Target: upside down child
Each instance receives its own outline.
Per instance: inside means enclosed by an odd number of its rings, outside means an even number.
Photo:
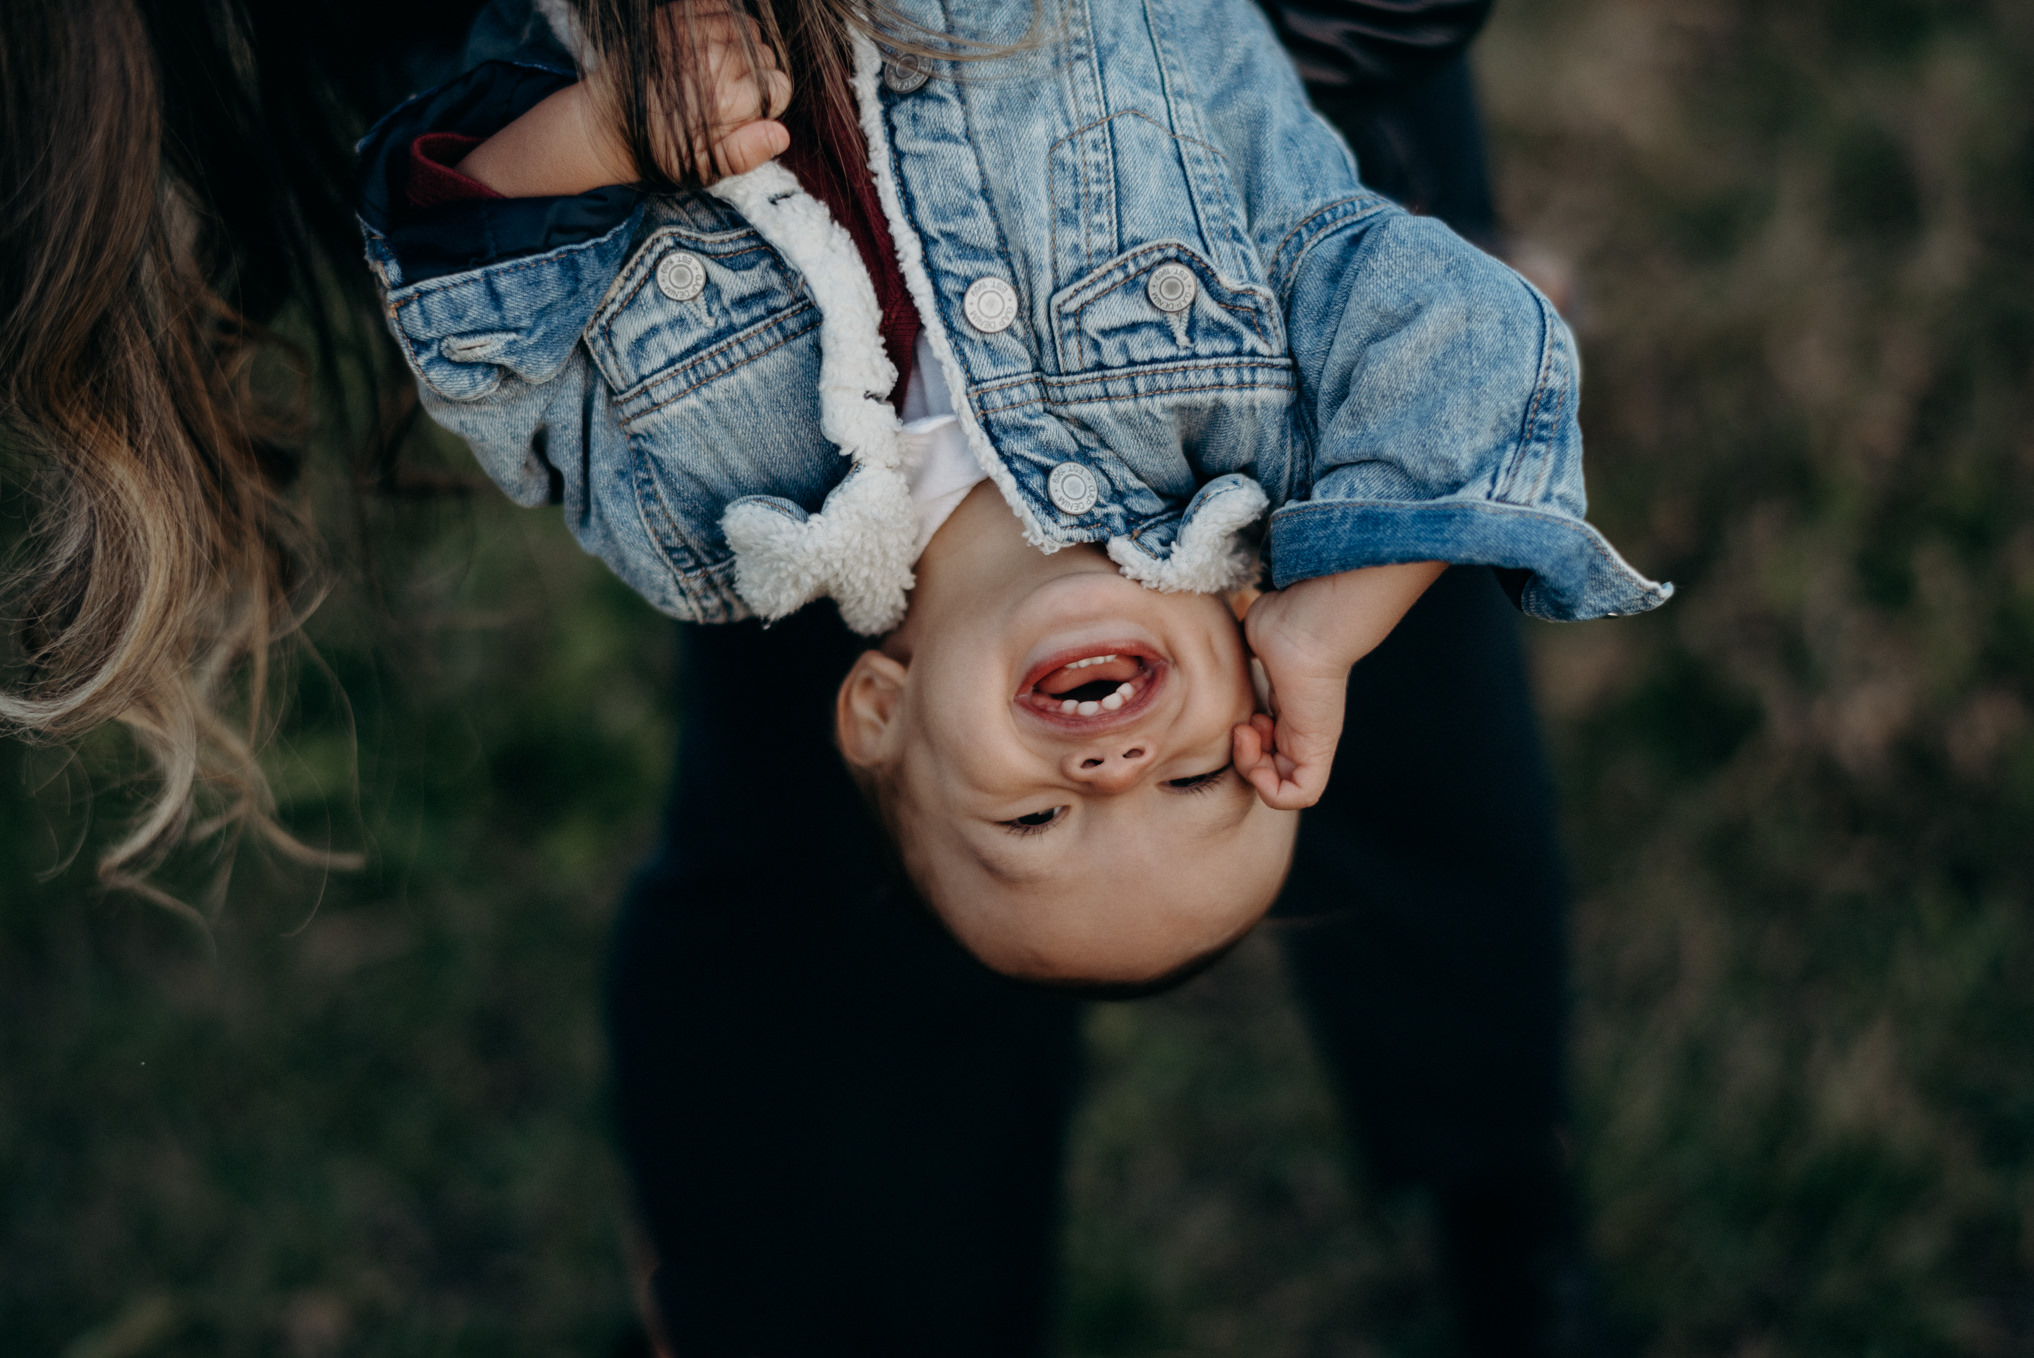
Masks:
[[[1569,333],[1543,297],[1499,262],[1365,189],[1341,140],[1311,111],[1285,53],[1247,0],[1039,11],[1021,0],[971,5],[958,32],[931,6],[876,10],[816,0],[750,15],[706,5],[558,5],[524,61],[490,63],[398,109],[367,140],[362,215],[389,316],[433,417],[467,439],[490,474],[519,502],[560,501],[579,541],[664,612],[697,622],[780,617],[824,596],[871,642],[840,687],[835,730],[919,893],[960,941],[992,967],[1030,980],[1148,982],[1221,951],[1269,907],[1289,863],[1297,812],[1321,795],[1340,733],[1347,675],[1450,561],[1498,566],[1527,613],[1564,620],[1643,611],[1666,599],[1584,522],[1574,353]],[[1270,585],[1237,621],[1228,601],[1268,567]]]

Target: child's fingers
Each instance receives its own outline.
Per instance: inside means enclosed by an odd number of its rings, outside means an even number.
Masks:
[[[1275,730],[1272,719],[1260,712],[1246,724],[1239,724],[1232,730],[1232,762],[1237,771],[1258,793],[1267,806],[1282,810],[1299,810],[1314,804],[1319,798],[1322,780],[1314,768],[1296,762],[1279,751],[1275,743]]]
[[[754,121],[736,129],[721,139],[713,148],[713,162],[721,178],[747,173],[784,152],[789,147],[790,135],[782,123],[771,121]]]
[[[765,84],[767,89],[768,101],[765,116],[773,119],[779,117],[788,108],[793,92],[793,85],[789,75],[772,67],[765,72]]]
[[[753,75],[744,69],[724,72],[717,82],[713,122],[716,128],[737,126],[757,119],[777,117],[787,108],[794,90],[789,75],[772,67],[767,67]]]

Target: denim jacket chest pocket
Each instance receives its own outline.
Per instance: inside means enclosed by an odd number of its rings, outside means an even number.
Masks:
[[[651,232],[626,264],[586,332],[587,347],[614,395],[624,430],[731,372],[764,357],[817,327],[820,318],[809,292],[760,236],[748,229],[708,232],[669,225]]]
[[[1211,360],[1279,361],[1285,354],[1285,337],[1277,301],[1262,280],[1220,152],[1201,141],[1175,134],[1138,111],[1118,113],[1059,140],[1049,152],[1056,289],[1049,303],[1055,361],[1063,377],[1151,365],[1171,367]]]
[[[1185,244],[1165,241],[1128,250],[1051,299],[1056,356],[1065,374],[1212,359],[1273,360],[1283,356],[1283,336],[1275,301],[1266,289],[1225,281],[1201,255]]]
[[[704,230],[683,224],[650,230],[622,270],[585,332],[586,347],[612,396],[618,431],[626,443],[622,478],[645,530],[690,602],[681,612],[711,621],[738,614],[732,591],[732,553],[720,529],[723,508],[743,496],[767,493],[816,511],[847,468],[833,446],[817,435],[821,313],[808,288],[768,242],[752,229]]]

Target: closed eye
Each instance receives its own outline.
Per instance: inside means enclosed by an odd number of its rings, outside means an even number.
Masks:
[[[1203,793],[1212,790],[1230,770],[1231,764],[1225,764],[1219,768],[1203,774],[1168,780],[1164,785],[1169,789],[1180,792],[1191,793]]]
[[[996,823],[1010,833],[1023,836],[1041,834],[1059,820],[1067,808],[1059,806]]]

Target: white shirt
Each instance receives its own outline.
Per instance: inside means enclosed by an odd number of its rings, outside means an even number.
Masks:
[[[950,396],[927,339],[921,331],[915,347],[913,368],[901,414],[904,423],[900,438],[901,460],[917,513],[918,533],[914,561],[921,555],[936,532],[976,484],[987,478],[968,446],[953,411]]]

